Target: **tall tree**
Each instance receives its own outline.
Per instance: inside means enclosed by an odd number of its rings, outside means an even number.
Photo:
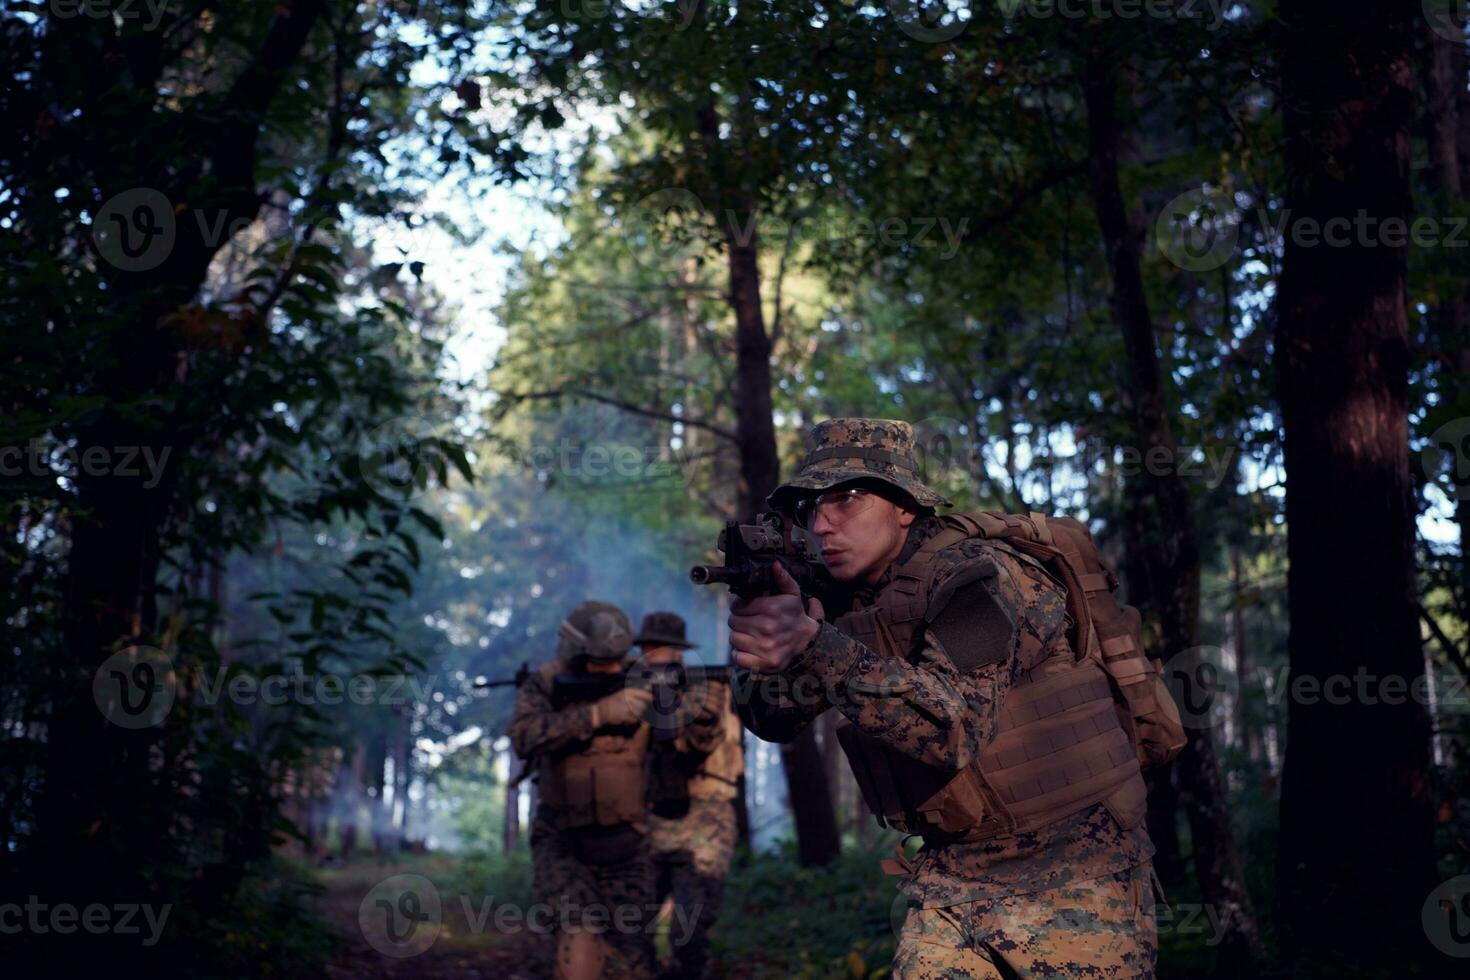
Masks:
[[[795,16],[766,4],[753,4],[734,11],[699,3],[677,27],[670,18],[620,8],[579,11],[564,17],[531,17],[522,22],[519,41],[532,59],[533,98],[520,115],[536,124],[567,117],[555,103],[627,105],[623,116],[656,137],[650,153],[622,161],[616,174],[622,198],[643,209],[673,193],[691,193],[714,243],[722,252],[727,274],[724,297],[734,324],[734,440],[738,458],[736,514],[750,520],[779,482],[780,465],[773,413],[772,356],[776,330],[768,328],[762,286],[762,222],[781,209],[781,190],[802,161],[819,155],[822,145],[800,137],[801,124],[790,117],[808,78],[800,62],[789,60],[787,47],[770,43]],[[823,864],[838,856],[840,845],[832,799],[813,731],[808,730],[781,749],[801,862],[808,865]],[[682,270],[669,269],[670,281]]]
[[[1424,671],[1415,598],[1415,520],[1408,460],[1408,349],[1405,248],[1385,243],[1384,224],[1408,217],[1414,57],[1411,30],[1419,5],[1406,2],[1283,0],[1280,58],[1288,208],[1295,232],[1287,237],[1278,300],[1276,359],[1286,459],[1291,683],[1367,675],[1369,688],[1347,695],[1291,698],[1281,814],[1277,909],[1286,950],[1316,970],[1400,966],[1425,943],[1419,912],[1434,884],[1428,722],[1417,698],[1385,698],[1379,684],[1392,679],[1410,686]],[[1334,248],[1318,237],[1329,221],[1341,228],[1366,214],[1371,235]]]
[[[1180,454],[1170,423],[1169,395],[1159,359],[1155,329],[1140,265],[1143,237],[1132,221],[1119,178],[1119,158],[1123,132],[1118,107],[1128,64],[1124,46],[1104,42],[1117,36],[1101,28],[1082,56],[1082,90],[1086,106],[1091,194],[1109,265],[1112,287],[1109,304],[1113,321],[1123,338],[1126,357],[1122,392],[1131,412],[1138,450],[1149,460],[1160,454],[1171,463],[1162,467],[1146,466],[1142,475],[1128,481],[1135,521],[1128,534],[1129,549],[1141,557],[1132,564],[1143,572],[1148,608],[1158,617],[1160,648],[1169,657],[1194,648],[1198,642],[1201,565],[1198,531],[1191,496],[1175,462]],[[1196,873],[1206,902],[1222,912],[1227,956],[1238,963],[1263,960],[1265,952],[1242,872],[1220,768],[1209,730],[1192,729],[1178,765],[1184,789],[1192,799],[1190,814]]]
[[[285,0],[275,5],[185,3],[144,12],[124,3],[40,16],[32,9],[6,10],[0,29],[7,78],[0,90],[0,116],[10,137],[0,152],[7,356],[4,365],[6,443],[31,441],[46,448],[34,474],[4,490],[6,564],[47,570],[59,588],[15,614],[48,629],[7,634],[6,669],[35,658],[34,694],[22,717],[5,717],[6,755],[26,761],[3,775],[23,790],[5,793],[10,828],[0,866],[29,874],[37,891],[81,904],[157,897],[200,926],[232,899],[251,862],[266,856],[278,833],[279,771],[310,737],[306,711],[272,727],[226,703],[194,700],[207,667],[226,666],[211,637],[219,618],[218,563],[234,549],[256,549],[271,522],[325,525],[354,518],[365,539],[345,576],[375,576],[382,590],[276,599],[277,627],[303,618],[310,630],[284,631],[276,651],[312,672],[375,629],[380,653],[394,642],[373,620],[386,594],[403,590],[418,556],[403,518],[423,519],[363,466],[368,433],[390,413],[418,410],[433,331],[409,338],[407,308],[392,299],[344,231],[347,200],[356,217],[392,215],[412,193],[379,184],[382,147],[411,129],[424,145],[459,131],[453,121],[401,119],[405,106],[423,105],[407,69],[437,51],[396,40],[401,16],[381,6],[326,0]],[[101,712],[97,685],[119,676],[147,683],[149,671],[103,670],[111,655],[154,646],[152,693],[174,689],[177,702],[158,726],[132,730]],[[97,467],[97,455],[143,450],[165,459],[156,474],[131,463]],[[467,467],[462,453],[441,440],[421,461]],[[187,942],[208,942],[205,929],[179,925]]]

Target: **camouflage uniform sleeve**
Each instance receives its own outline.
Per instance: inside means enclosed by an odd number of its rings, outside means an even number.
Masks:
[[[995,736],[1000,708],[1010,685],[1021,630],[1029,631],[1046,641],[1066,626],[1063,596],[1047,577],[1022,565],[1017,559],[978,540],[967,540],[942,551],[936,560],[942,562],[929,597],[929,622],[917,651],[910,658],[884,657],[825,623],[808,648],[787,668],[819,677],[822,688],[833,691],[833,703],[852,723],[897,751],[920,762],[954,772],[966,767]]]
[[[773,674],[757,673],[744,668],[735,668],[733,675],[733,686],[737,713],[743,725],[756,736],[767,742],[783,743],[792,741],[815,719],[831,706],[819,684],[809,683],[815,678],[790,670]]]
[[[560,709],[553,708],[548,682],[544,674],[539,672],[532,675],[520,686],[511,722],[506,731],[515,752],[525,761],[592,738],[591,703],[576,704]]]

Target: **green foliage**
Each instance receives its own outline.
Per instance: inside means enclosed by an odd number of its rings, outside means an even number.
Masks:
[[[461,856],[455,863],[441,890],[446,894],[470,896],[476,904],[485,898],[493,898],[495,907],[506,903],[524,910],[532,905],[532,868],[529,850],[523,847],[507,854],[502,851],[472,851]]]
[[[190,938],[169,954],[176,957],[175,969],[187,970],[191,975],[210,978],[250,976],[290,978],[320,976],[333,951],[335,940],[316,906],[321,890],[310,870],[278,858],[270,860],[242,881],[239,892],[227,909],[204,921],[187,921],[176,924]],[[187,909],[176,912],[188,917]]]
[[[469,4],[438,5],[432,20],[401,6],[304,3],[164,6],[152,27],[137,19],[7,11],[2,25],[7,76],[0,111],[19,125],[0,163],[0,247],[5,285],[4,446],[41,445],[40,463],[3,487],[6,651],[0,673],[6,766],[0,781],[0,871],[77,902],[92,894],[186,904],[191,949],[216,941],[232,963],[283,923],[288,894],[247,895],[249,876],[294,829],[281,811],[285,788],[338,723],[312,702],[264,707],[209,693],[215,684],[273,675],[396,674],[423,664],[389,614],[408,593],[437,520],[414,504],[419,491],[473,473],[457,433],[397,432],[397,424],[457,412],[455,392],[437,379],[442,337],[429,294],[371,256],[374,228],[418,211],[418,193],[471,148],[493,163],[498,150],[470,120],[441,111],[444,69],[472,70],[467,47],[480,21]],[[150,645],[168,657],[177,698],[161,727],[128,733],[103,723],[91,698],[91,673],[115,647]],[[109,207],[162,228],[159,255],[135,263],[109,246]],[[77,464],[96,448],[147,447],[170,454],[154,481]],[[243,555],[286,554],[287,539],[313,574],[226,575]],[[438,160],[405,158],[429,148]]]
[[[896,941],[894,908],[900,925],[904,911],[891,879],[882,872],[875,854],[850,850],[826,868],[803,868],[798,865],[793,846],[787,841],[779,850],[740,861],[727,882],[722,915],[712,934],[713,957],[732,966],[730,976],[814,978],[885,975]]]

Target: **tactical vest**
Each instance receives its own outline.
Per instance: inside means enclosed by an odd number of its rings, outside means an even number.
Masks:
[[[687,815],[693,800],[730,801],[738,795],[739,778],[743,772],[743,727],[730,705],[730,694],[727,682],[710,680],[706,682],[718,690],[700,691],[695,696],[717,696],[721,702],[719,721],[722,736],[711,752],[706,755],[682,751],[676,742],[654,743],[650,750],[649,802],[655,815],[667,818],[678,818]]]
[[[1039,829],[1102,802],[1126,830],[1142,822],[1147,800],[1140,766],[1168,760],[1184,746],[1184,732],[1172,700],[1159,678],[1158,661],[1150,663],[1143,654],[1137,610],[1119,605],[1110,593],[1117,581],[1103,563],[1085,527],[1072,519],[982,513],[939,516],[942,528],[894,573],[871,607],[838,617],[835,627],[884,656],[909,657],[925,626],[938,552],[970,537],[987,537],[995,548],[1055,579],[1064,591],[1070,625],[1065,642],[1055,642],[1052,654],[1012,681],[1001,708],[996,736],[967,768],[955,774],[914,761],[844,721],[837,733],[870,810],[887,826],[924,836],[930,842],[972,841]],[[1022,642],[1037,642],[1022,631]]]
[[[595,734],[585,747],[568,754],[555,753],[541,760],[538,783],[541,800],[550,809],[556,829],[568,830],[629,824],[642,819],[645,801],[644,768],[650,737],[650,728],[645,724],[626,731],[608,731]]]

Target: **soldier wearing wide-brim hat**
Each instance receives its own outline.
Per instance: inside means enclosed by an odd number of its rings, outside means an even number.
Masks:
[[[674,922],[684,923],[688,934],[670,936],[670,964],[661,976],[687,978],[703,977],[708,965],[710,931],[720,915],[724,888],[738,836],[735,806],[738,782],[743,772],[742,727],[732,708],[728,683],[704,678],[683,688],[681,709],[692,709],[674,741],[655,745],[651,760],[649,844],[657,878],[656,901],[671,898],[676,910]],[[697,645],[687,640],[685,619],[673,612],[660,611],[647,614],[634,641],[643,648],[644,661],[653,664],[680,664],[683,652]]]
[[[931,509],[952,506],[951,502],[920,480],[915,452],[915,438],[912,426],[904,421],[860,418],[838,418],[819,423],[811,432],[812,447],[801,464],[797,476],[776,489],[767,500],[771,507],[788,514],[797,501],[812,494],[850,483],[883,484],[900,500],[907,499],[914,507]]]
[[[653,612],[645,615],[638,633],[633,639],[634,644],[645,648],[652,647],[672,647],[680,649],[691,649],[698,646],[687,640],[685,619],[673,612]]]
[[[1072,653],[1065,592],[1037,559],[985,532],[978,516],[934,514],[950,502],[920,479],[911,425],[895,420],[844,418],[819,423],[797,475],[772,493],[768,502],[814,535],[832,578],[856,587],[852,610],[829,622],[818,598],[804,606],[795,581],[778,570],[781,594],[732,602],[729,620],[741,719],[766,741],[788,742],[830,707],[844,716],[838,734],[868,805],[884,824],[925,840],[917,857],[897,861],[908,906],[891,974],[895,979],[957,975],[989,978],[1037,972],[1153,977],[1156,935],[1150,886],[1152,845],[1142,823],[1145,795],[1138,764],[1100,665]],[[1026,766],[1048,766],[1053,751],[1080,764],[1023,784],[1013,777]],[[1001,765],[991,745],[1020,745]],[[1064,685],[1063,696],[1051,697],[1041,678]]]

